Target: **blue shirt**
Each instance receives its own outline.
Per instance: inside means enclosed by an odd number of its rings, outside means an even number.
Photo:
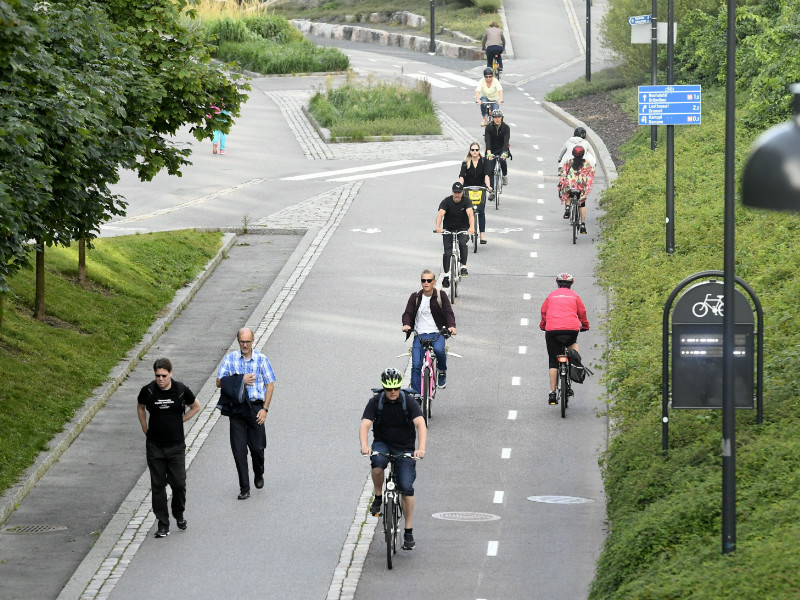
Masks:
[[[245,359],[240,351],[234,351],[226,355],[220,367],[218,374],[219,379],[226,376],[237,374],[243,375],[253,373],[257,374],[254,384],[247,386],[248,396],[252,402],[265,400],[267,385],[275,381],[276,379],[270,363],[266,356],[253,349],[250,359]]]

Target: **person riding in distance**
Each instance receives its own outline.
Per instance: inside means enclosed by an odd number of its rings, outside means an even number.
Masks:
[[[485,68],[483,72],[483,79],[479,81],[475,90],[476,101],[480,106],[482,118],[481,126],[484,127],[487,123],[486,117],[489,115],[490,107],[489,103],[493,103],[499,106],[503,101],[503,88],[499,81],[495,79],[491,68]]]
[[[467,156],[461,165],[459,180],[465,187],[472,187],[476,186],[491,189],[491,184],[489,166],[488,161],[480,154],[480,146],[478,142],[472,142]],[[473,205],[473,212],[477,211],[480,235],[480,243],[485,245],[485,211],[486,195],[484,192],[480,205]]]
[[[503,181],[503,186],[508,185],[507,168],[506,157],[512,156],[509,149],[510,137],[510,128],[503,120],[504,115],[500,109],[494,109],[491,114],[493,122],[488,125],[485,130],[485,144],[489,161],[488,172],[493,173],[495,168],[495,160],[499,157],[502,171]]]
[[[577,352],[578,348],[577,340],[579,331],[589,331],[589,322],[584,304],[578,294],[570,289],[574,281],[574,277],[568,273],[562,273],[556,276],[557,289],[551,292],[544,301],[541,307],[540,329],[544,331],[548,357],[550,388],[548,403],[552,405],[557,404],[556,391],[556,385],[558,365],[557,356],[561,353],[564,346]]]
[[[559,176],[563,167],[572,156],[572,151],[574,147],[579,145],[583,147],[585,151],[585,160],[594,168],[596,164],[596,158],[593,150],[588,141],[586,141],[587,132],[584,127],[580,126],[574,130],[573,136],[569,138],[562,147],[557,160],[559,167]]]
[[[403,457],[396,459],[395,469],[405,523],[403,549],[410,550],[416,546],[413,536],[413,518],[415,502],[413,485],[416,475],[415,459],[423,459],[426,452],[427,429],[419,403],[412,397],[401,398],[402,375],[398,370],[389,367],[381,375],[382,392],[373,396],[368,402],[363,412],[362,419],[359,429],[359,437],[362,455],[371,455],[373,451],[388,454],[413,453],[414,458]],[[382,491],[388,459],[381,455],[371,456],[371,476],[374,488],[374,499],[370,507],[371,515],[380,515],[382,505]],[[370,427],[374,433],[372,447],[367,443]],[[417,438],[419,443],[415,450]],[[381,411],[381,395],[383,400]]]
[[[571,203],[569,191],[575,188],[581,192],[579,202],[581,223],[579,232],[586,235],[586,198],[593,188],[594,169],[584,157],[584,148],[580,146],[575,146],[572,151],[573,158],[566,163],[562,171],[558,186],[561,202],[565,204],[564,219],[569,218]]]
[[[453,232],[468,230],[467,234],[462,233],[457,236],[460,254],[460,275],[465,278],[468,274],[467,266],[469,235],[474,234],[474,225],[473,206],[471,202],[463,200],[463,185],[457,180],[452,186],[452,195],[447,197],[440,203],[436,219],[435,232],[439,234],[443,233],[443,229]],[[451,235],[443,235],[443,272],[448,274],[453,251]],[[449,276],[445,275],[442,280],[442,288],[448,288],[450,284]]]
[[[498,70],[503,71],[502,56],[506,43],[503,31],[495,20],[485,31],[482,37],[482,49],[486,51],[487,59],[487,67],[492,69],[492,60],[495,55],[497,56]]]

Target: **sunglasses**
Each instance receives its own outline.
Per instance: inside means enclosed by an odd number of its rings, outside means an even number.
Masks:
[[[155,378],[167,378],[168,376],[168,374],[155,374]]]
[[[470,152],[479,152],[479,149],[476,149],[472,148],[471,147]]]
[[[421,282],[424,283],[430,283],[434,281],[434,279],[432,278],[421,278]]]
[[[493,78],[493,75],[487,75],[483,77],[488,78],[490,79]]]
[[[401,388],[397,387],[399,388],[384,388],[384,390],[388,392],[390,391],[394,392],[396,391],[400,391]]]

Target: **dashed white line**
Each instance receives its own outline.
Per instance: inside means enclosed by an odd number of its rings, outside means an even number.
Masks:
[[[498,504],[503,503],[504,493],[503,491],[496,491],[495,490],[493,503]]]
[[[537,215],[536,218],[537,221],[541,221],[543,220],[543,216],[539,215]]]
[[[542,204],[544,204],[544,199],[540,198],[538,200],[537,198],[537,203]]]
[[[497,556],[499,543],[498,541],[489,541],[487,549],[487,556]]]
[[[543,157],[536,157],[537,162],[543,162]]]
[[[535,150],[539,150],[539,146],[535,144],[534,143],[533,147]]]
[[[523,296],[523,300],[530,300],[531,298],[531,294],[527,293],[524,293]]]
[[[515,410],[509,410],[508,416],[508,420],[516,420],[518,412]]]
[[[520,321],[520,325],[524,327],[529,325],[529,319],[527,318],[521,318]]]
[[[540,239],[540,234],[538,233],[534,233],[532,237],[533,240],[537,240]]]
[[[533,278],[535,277],[535,273],[533,272],[528,272],[527,277],[529,278]]]
[[[521,377],[517,376],[513,376],[515,377],[512,377],[512,381],[511,385],[513,386],[517,386],[521,385]]]
[[[532,258],[536,258],[538,257],[538,253],[536,252],[530,252],[530,257]]]
[[[541,183],[539,184],[537,184],[537,185],[539,189],[543,189],[545,186],[545,184]]]
[[[501,458],[504,459],[509,459],[511,454],[511,448],[503,448],[501,454]]]
[[[526,354],[527,350],[527,346],[519,346],[519,354]]]

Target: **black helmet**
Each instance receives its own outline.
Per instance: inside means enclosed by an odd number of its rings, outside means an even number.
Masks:
[[[487,67],[483,70],[483,74],[484,76],[489,75],[493,75],[493,71],[492,68]]]
[[[586,138],[587,133],[585,128],[581,127],[577,127],[574,131],[574,136],[576,137],[580,137],[584,139]]]
[[[585,153],[585,149],[581,146],[575,146],[572,150],[572,156],[575,158],[581,159],[584,157]]]
[[[570,287],[574,282],[574,277],[570,274],[565,272],[557,275],[556,280],[558,287]]]
[[[381,373],[381,383],[383,388],[396,389],[402,387],[403,375],[399,371],[393,368],[388,368]]]

